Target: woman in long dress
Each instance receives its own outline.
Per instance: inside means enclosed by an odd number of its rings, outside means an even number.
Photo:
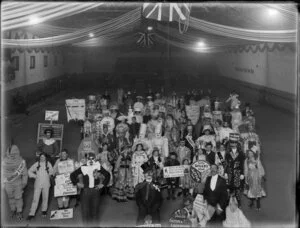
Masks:
[[[112,191],[112,198],[117,200],[119,202],[125,202],[129,199],[133,199],[134,195],[134,190],[132,176],[131,153],[130,148],[128,145],[121,153],[117,160],[115,167],[114,174],[115,183],[113,188]]]
[[[144,181],[144,173],[142,168],[141,167],[144,163],[148,161],[148,159],[146,151],[144,149],[143,144],[140,143],[133,147],[134,152],[132,156],[133,177],[133,184],[134,188],[138,183],[140,183]]]
[[[248,190],[245,192],[250,201],[249,207],[253,207],[255,199],[256,201],[256,209],[260,211],[260,198],[266,196],[266,194],[262,186],[262,183],[265,172],[260,160],[254,153],[254,152],[249,150],[247,153],[247,158],[245,159],[245,163],[244,167],[245,171],[244,170],[245,176],[245,181],[248,186]]]

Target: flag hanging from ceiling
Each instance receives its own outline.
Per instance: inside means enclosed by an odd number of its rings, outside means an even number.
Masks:
[[[145,18],[158,20],[159,21],[178,21],[179,19],[183,21],[187,20],[190,13],[190,3],[144,3],[143,6],[143,15]]]
[[[137,44],[142,47],[149,47],[153,46],[154,42],[154,33],[143,32],[139,32],[138,34],[139,36],[139,40],[138,38]]]

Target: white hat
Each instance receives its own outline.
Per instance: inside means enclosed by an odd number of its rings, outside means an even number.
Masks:
[[[127,119],[127,117],[123,115],[120,116],[116,119],[120,121]]]
[[[134,109],[134,111],[139,112],[141,112],[141,108],[138,108],[138,107]]]
[[[147,96],[148,99],[151,99],[153,97],[151,96]]]
[[[110,111],[107,109],[103,109],[102,112],[104,114],[110,114]]]
[[[201,132],[206,132],[204,131],[209,130],[211,133],[211,129],[212,130],[210,125],[206,125],[203,127],[203,131]]]

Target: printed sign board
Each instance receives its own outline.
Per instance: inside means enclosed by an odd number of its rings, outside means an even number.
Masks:
[[[54,196],[57,197],[72,195],[76,195],[77,193],[77,187],[73,185],[70,179],[70,175],[69,173],[65,173],[63,174],[57,175],[55,181],[54,192]]]
[[[38,126],[37,139],[37,143],[45,137],[47,136],[44,133],[45,130],[49,128],[51,128],[53,129],[53,133],[52,138],[56,140],[58,143],[60,147],[60,152],[62,149],[62,144],[64,129],[64,125],[62,124],[55,124],[43,123],[39,123]]]
[[[85,100],[86,99],[68,99],[67,98],[65,106],[66,105],[67,118],[68,122],[71,120],[85,120],[86,107]]]
[[[184,176],[184,172],[185,166],[171,166],[169,167],[164,167],[163,170],[164,178],[169,178],[180,177]]]
[[[200,160],[201,161],[197,161],[192,164],[190,169],[190,173],[192,180],[196,182],[196,183],[200,183],[204,181],[210,174],[210,164],[208,162]]]
[[[52,121],[58,121],[59,115],[59,111],[50,111],[46,110],[45,115],[45,120]]]
[[[172,213],[172,214],[169,220],[169,225],[172,227],[191,227],[191,223],[189,219],[187,218],[186,211],[183,209],[185,208],[181,208]]]
[[[50,220],[67,219],[73,218],[73,208],[70,209],[58,210],[51,211],[50,218]]]

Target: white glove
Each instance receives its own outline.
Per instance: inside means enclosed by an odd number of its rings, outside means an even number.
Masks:
[[[244,179],[244,175],[240,175],[240,179],[243,180]]]

